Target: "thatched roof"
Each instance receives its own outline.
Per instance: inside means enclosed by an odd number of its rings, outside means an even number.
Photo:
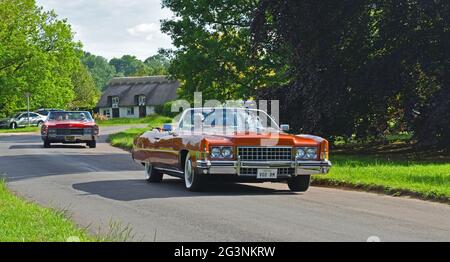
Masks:
[[[146,96],[146,104],[151,106],[163,104],[176,99],[176,91],[180,84],[179,81],[169,80],[164,76],[152,76],[148,77],[124,77],[114,78],[109,82],[108,86],[102,95],[96,107],[111,107],[110,97],[119,96],[119,107],[137,106],[136,97],[142,95]]]

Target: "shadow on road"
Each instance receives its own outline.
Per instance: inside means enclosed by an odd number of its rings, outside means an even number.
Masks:
[[[184,183],[181,179],[164,179],[162,183],[151,184],[143,180],[118,180],[98,181],[74,184],[72,187],[76,190],[88,193],[94,195],[98,195],[102,197],[119,201],[128,201],[148,199],[187,197],[221,196],[252,195],[294,195],[296,194],[288,190],[278,190],[243,184],[231,183],[212,183],[208,184],[203,192],[190,192],[185,190]]]
[[[37,144],[26,144],[22,145],[13,145],[8,148],[10,149],[32,149],[43,148],[43,145]],[[57,145],[52,145],[51,148],[59,148],[78,149],[82,149],[87,148],[87,147],[80,144],[73,145],[63,144],[55,144]]]
[[[8,181],[14,181],[40,177],[71,174],[80,174],[94,172],[117,172],[142,171],[142,167],[131,160],[131,156],[127,153],[105,154],[95,154],[95,152],[87,148],[82,151],[86,153],[80,153],[79,149],[74,151],[74,155],[65,153],[59,154],[48,154],[14,155],[0,156],[0,173],[5,173],[5,176]],[[41,149],[45,151],[47,149]]]
[[[0,137],[0,143],[4,143],[19,144],[27,143],[31,144],[42,143],[41,137],[40,134],[28,134],[14,135],[16,134],[10,135],[3,135],[3,133]],[[97,143],[107,143],[107,140],[109,136],[109,134],[102,134],[97,137]]]

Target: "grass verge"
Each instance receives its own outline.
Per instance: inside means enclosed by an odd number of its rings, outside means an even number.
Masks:
[[[166,117],[157,115],[147,118],[145,123],[149,124],[148,127],[142,128],[131,128],[121,132],[109,135],[108,139],[112,145],[118,147],[128,150],[132,150],[134,138],[147,131],[155,127],[159,127],[166,123],[170,123],[173,119]]]
[[[0,129],[0,133],[26,133],[37,132],[39,131],[39,127],[38,127],[30,126],[32,127],[28,127],[13,129]]]
[[[395,159],[390,159],[386,157],[378,157],[371,155],[362,156],[346,155],[335,155],[332,160],[333,166],[330,174],[323,176],[315,176],[312,184],[320,186],[329,186],[358,189],[398,196],[402,195],[406,195],[418,198],[438,201],[450,203],[450,162],[445,162],[437,163]]]
[[[58,211],[48,208],[44,208],[32,203],[30,203],[16,196],[8,190],[4,181],[0,181],[0,242],[64,242],[69,240],[92,241],[96,240],[87,235],[86,230],[80,229],[71,221],[65,216],[64,211]]]
[[[155,123],[159,123],[158,121],[164,121],[160,123],[162,124],[163,124],[167,122],[171,122],[171,118],[169,118],[157,115],[154,115],[143,118],[117,118],[106,120],[96,120],[96,123],[100,126],[107,126],[122,125],[143,124],[149,124],[151,125]]]

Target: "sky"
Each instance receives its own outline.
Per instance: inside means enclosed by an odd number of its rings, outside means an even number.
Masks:
[[[133,55],[144,61],[149,56],[156,54],[159,48],[172,48],[170,37],[164,34],[160,31],[160,20],[172,17],[171,11],[167,9],[162,9],[160,0],[36,0],[37,4],[44,7],[45,10],[55,10],[59,18],[65,18],[70,23],[75,34],[75,39],[82,42],[84,50],[96,55],[100,55],[108,59],[116,57],[120,57],[126,54]]]

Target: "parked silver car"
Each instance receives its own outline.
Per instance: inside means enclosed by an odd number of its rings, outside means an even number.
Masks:
[[[46,120],[47,116],[42,115],[32,112],[29,113],[30,120],[28,121],[28,114],[27,112],[23,112],[15,115],[9,118],[0,119],[0,128],[9,128],[14,129],[20,127],[24,127],[28,125],[28,122],[30,122],[30,125],[35,126],[41,126],[44,122]]]

